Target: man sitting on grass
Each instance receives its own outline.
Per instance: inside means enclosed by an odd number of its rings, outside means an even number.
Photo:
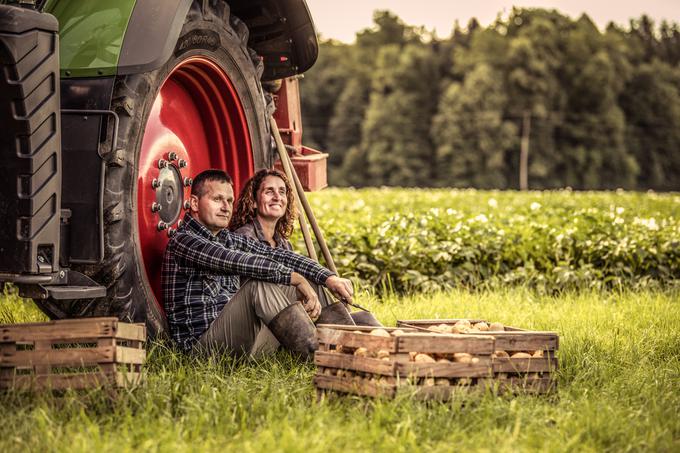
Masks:
[[[287,349],[306,358],[310,357],[317,348],[313,319],[322,322],[353,324],[343,304],[338,302],[322,307],[316,292],[308,281],[325,286],[341,299],[351,302],[353,291],[350,280],[339,277],[314,261],[288,250],[269,247],[255,240],[229,232],[227,228],[232,214],[234,198],[233,183],[230,176],[222,170],[206,170],[195,177],[192,187],[190,205],[182,224],[167,245],[162,266],[162,293],[172,337],[186,352],[198,347],[213,352],[228,351],[237,355],[252,354],[272,348],[271,334]]]

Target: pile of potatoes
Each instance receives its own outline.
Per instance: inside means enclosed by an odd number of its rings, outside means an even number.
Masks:
[[[489,324],[485,322],[481,322],[473,323],[466,319],[458,320],[455,324],[441,324],[429,327],[430,330],[442,333],[462,334],[484,332],[498,332],[505,331],[505,327],[502,323],[494,322]]]
[[[524,358],[540,358],[544,357],[544,351],[542,350],[528,351],[524,351],[514,352],[511,354],[503,350],[497,350],[493,353],[492,357],[497,358],[517,358],[515,359]]]

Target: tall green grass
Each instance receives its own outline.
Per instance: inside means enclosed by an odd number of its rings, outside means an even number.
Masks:
[[[113,395],[101,390],[61,394],[0,394],[0,451],[246,451],[501,451],[680,451],[680,316],[679,293],[668,291],[566,293],[549,297],[524,288],[500,289],[477,292],[453,291],[424,295],[379,297],[362,295],[358,299],[390,325],[398,318],[480,317],[526,328],[557,330],[561,336],[558,394],[551,396],[496,396],[489,394],[442,403],[415,401],[407,395],[392,401],[366,399],[352,396],[332,397],[316,404],[311,381],[313,366],[296,362],[284,353],[260,361],[236,362],[226,357],[204,360],[183,356],[160,344],[150,345],[147,386]],[[0,317],[17,322],[35,320],[39,313],[15,297],[0,300]]]

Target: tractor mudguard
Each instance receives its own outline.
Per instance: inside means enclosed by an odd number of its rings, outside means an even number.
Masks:
[[[170,58],[192,0],[103,0],[91,1],[69,0],[48,0],[45,5],[45,11],[55,16],[59,20],[61,74],[62,78],[126,75],[156,70]],[[288,77],[304,72],[314,64],[318,55],[318,44],[313,23],[305,0],[225,0],[231,9],[233,15],[239,18],[247,31],[248,45],[263,59],[264,69],[261,79],[265,81]],[[188,45],[204,46],[206,43],[196,42]]]

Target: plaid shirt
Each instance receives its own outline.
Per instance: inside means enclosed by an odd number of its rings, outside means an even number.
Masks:
[[[163,299],[172,337],[184,350],[189,350],[197,340],[208,328],[239,288],[241,276],[284,285],[290,284],[291,272],[295,271],[317,284],[324,284],[327,278],[334,274],[314,261],[288,250],[270,247],[252,239],[223,230],[215,236],[204,226],[187,213],[183,225],[169,241],[163,260],[161,275]]]

